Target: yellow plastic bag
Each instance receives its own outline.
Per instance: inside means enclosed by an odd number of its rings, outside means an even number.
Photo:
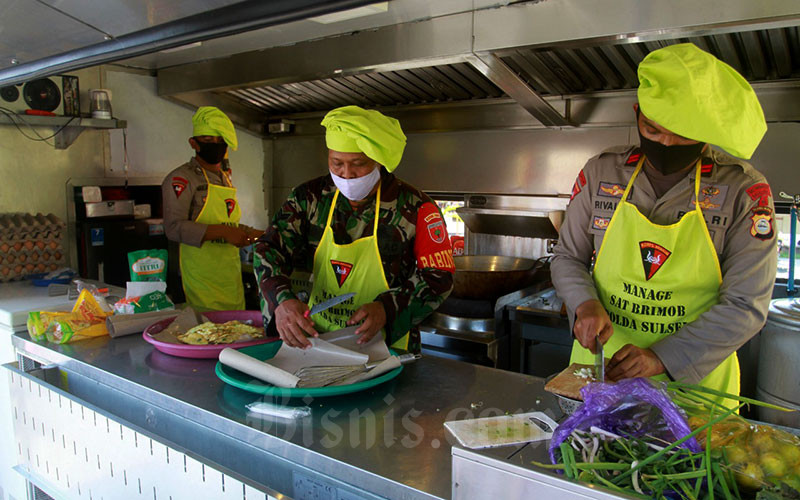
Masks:
[[[108,335],[106,324],[106,319],[109,314],[103,310],[88,290],[83,290],[70,313],[60,312],[30,312],[27,323],[28,331],[32,338],[39,340],[46,338],[51,342],[62,344],[99,336]]]
[[[47,330],[52,327],[54,328],[54,322],[59,318],[63,318],[72,314],[73,313],[61,312],[30,312],[27,321],[27,329],[29,334],[34,340],[41,341],[45,339]]]

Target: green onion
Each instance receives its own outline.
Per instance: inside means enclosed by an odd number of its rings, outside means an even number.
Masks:
[[[560,448],[562,459],[565,465],[564,470],[568,478],[573,479],[577,478],[577,471],[574,471],[572,467],[572,463],[574,460],[574,456],[573,451],[569,444],[566,441],[561,443]]]
[[[713,465],[711,459],[711,428],[709,428],[706,433],[706,446],[705,453],[707,468],[707,487],[709,495],[708,497],[710,500],[714,500],[714,484],[712,478],[712,473]]]
[[[729,488],[727,482],[727,478],[722,471],[718,463],[714,463],[712,466],[716,476],[719,478],[719,482],[723,490],[726,500],[733,500],[733,496],[732,496]]]
[[[689,487],[686,482],[682,481],[678,483],[678,486],[686,496],[689,500],[697,500],[697,494],[693,494],[692,490]]]
[[[695,436],[701,431],[710,427],[739,410],[745,404],[742,403],[737,406],[724,412],[716,418],[699,427],[682,438],[679,439],[667,447],[643,460],[636,466],[625,472],[624,472],[613,481],[618,485],[620,480],[630,476],[635,471],[640,469],[645,465],[649,464],[665,455],[669,451],[677,447]]]
[[[695,483],[694,494],[695,497],[699,497],[700,492],[702,485],[702,481],[703,477],[697,479]],[[700,468],[705,468],[707,464],[706,461],[706,456],[707,455],[703,454],[701,460]]]
[[[706,477],[707,473],[705,469],[701,470],[678,473],[666,474],[661,474],[657,476],[651,475],[643,475],[643,477],[651,478],[658,477],[674,480],[691,479],[701,477]]]
[[[629,468],[629,464],[624,464],[613,462],[577,462],[571,465],[579,470],[625,470]],[[546,469],[565,469],[565,464],[546,464],[534,461],[531,461],[532,465]]]
[[[668,382],[667,384],[668,388],[675,388],[707,393],[719,397],[727,399],[739,401],[743,403],[750,404],[787,412],[795,411],[793,409],[787,408],[753,399],[727,393],[708,388],[700,385],[688,384],[677,382]]]
[[[632,496],[639,498],[646,499],[650,499],[650,497],[642,495],[632,489],[628,489],[622,488],[604,478],[595,471],[595,477],[600,481],[600,483],[604,486],[615,491],[623,493],[627,495]]]

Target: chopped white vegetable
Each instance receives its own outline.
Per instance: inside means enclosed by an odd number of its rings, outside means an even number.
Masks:
[[[595,380],[595,374],[593,368],[582,368],[574,371],[574,375],[580,378],[586,379]]]

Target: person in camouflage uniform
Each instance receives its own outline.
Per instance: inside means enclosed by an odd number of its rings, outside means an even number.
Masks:
[[[303,348],[311,344],[305,336],[360,323],[356,332],[364,343],[383,328],[388,344],[414,352],[420,349],[419,333],[415,327],[444,301],[452,290],[454,266],[452,250],[441,213],[429,196],[399,179],[392,172],[401,158],[405,138],[397,122],[377,112],[350,106],[330,112],[323,122],[327,129],[329,173],[298,186],[290,194],[255,247],[255,272],[260,287],[265,325],[274,317],[274,324],[282,339],[290,345]],[[308,306],[298,301],[291,287],[289,277],[294,270],[313,271],[315,287],[319,288],[320,273],[329,267],[322,247],[341,248],[366,241],[376,235],[379,260],[386,286],[376,295],[357,291],[369,289],[383,278],[378,275],[366,277],[367,281],[352,290],[358,292],[354,299],[332,309],[339,313],[339,321],[325,322],[316,315],[308,319],[302,317]],[[322,298],[343,294],[350,272],[357,274],[359,262],[352,265],[331,258],[331,263],[343,264],[333,269],[339,286],[329,286]],[[332,245],[324,238],[329,219]],[[376,224],[376,195],[380,195],[378,219]],[[336,132],[347,137],[337,141]],[[371,259],[368,246],[365,259]],[[396,345],[407,336],[407,343]]]

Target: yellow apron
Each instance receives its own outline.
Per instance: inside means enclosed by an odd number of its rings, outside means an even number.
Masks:
[[[695,202],[695,209],[687,213],[676,223],[664,226],[652,223],[627,199],[632,186],[643,165],[644,156],[637,166],[613,215],[596,258],[593,276],[600,300],[611,318],[614,332],[604,348],[606,356],[611,356],[628,343],[645,349],[664,337],[678,332],[684,324],[691,322],[718,302],[719,288],[722,278],[719,262],[699,204]],[[735,351],[700,382],[704,387],[739,395],[739,367]],[[593,364],[594,355],[575,341],[570,362]],[[701,175],[699,161],[696,168],[694,196],[698,199]],[[725,406],[735,406],[734,400],[720,399]],[[668,380],[664,374],[654,379]]]
[[[377,188],[374,226],[372,236],[358,239],[348,244],[342,245],[335,244],[331,222],[339,193],[337,189],[331,203],[323,235],[315,252],[313,266],[313,285],[309,301],[309,307],[339,295],[355,292],[355,296],[349,300],[312,316],[317,331],[328,332],[348,327],[347,321],[358,308],[367,303],[374,301],[376,297],[390,289],[384,274],[377,240],[381,192],[380,183]],[[392,345],[392,348],[408,350],[409,334],[407,333]]]
[[[237,247],[226,242],[212,241],[205,241],[200,248],[180,243],[180,266],[184,290],[188,304],[198,311],[223,310],[243,310],[245,306],[239,251]],[[236,190],[225,173],[221,173],[228,186],[219,186],[210,183],[204,169],[203,174],[209,188],[204,205],[194,222],[208,225],[217,224],[237,226],[241,216],[241,212],[236,195]]]

